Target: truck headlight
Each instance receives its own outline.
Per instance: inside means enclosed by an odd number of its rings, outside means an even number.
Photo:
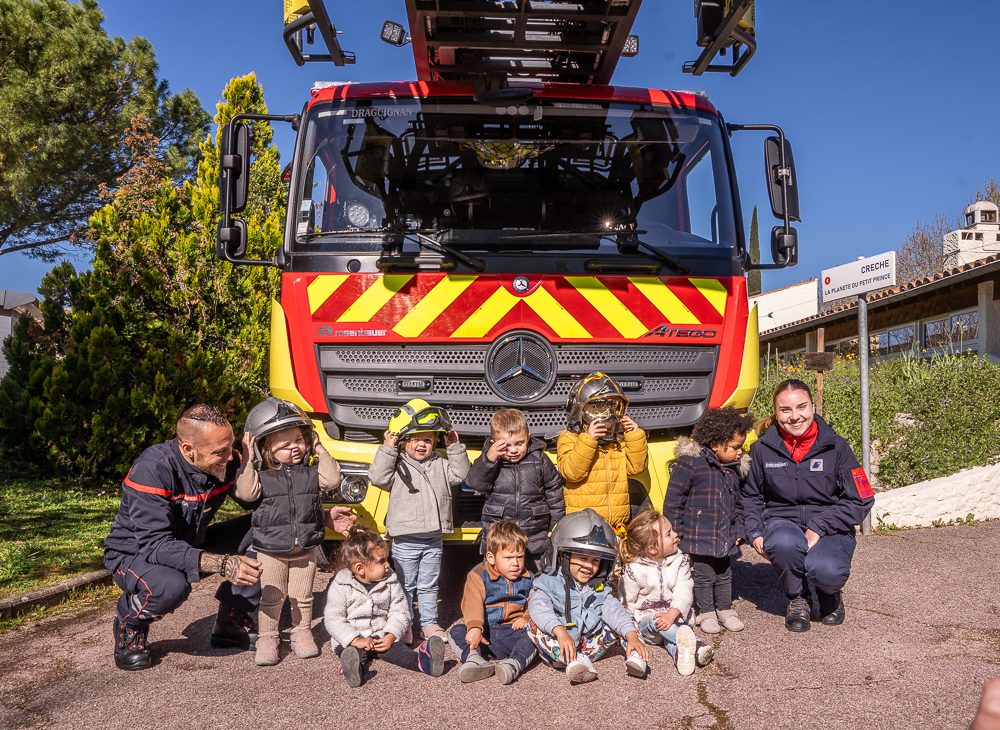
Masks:
[[[367,493],[369,482],[366,476],[358,474],[347,474],[343,476],[340,486],[336,492],[337,501],[348,503],[359,503],[363,501]]]

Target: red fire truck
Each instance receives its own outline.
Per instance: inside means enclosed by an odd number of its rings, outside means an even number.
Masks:
[[[273,394],[297,403],[313,416],[326,445],[343,467],[345,482],[331,501],[354,504],[363,521],[382,528],[388,496],[367,484],[367,467],[397,406],[416,396],[446,408],[463,441],[474,451],[489,433],[489,417],[500,405],[521,408],[533,433],[552,439],[565,427],[564,401],[577,379],[597,369],[615,377],[630,398],[629,414],[649,433],[649,468],[634,484],[633,501],[662,504],[675,442],[711,406],[748,407],[758,384],[757,312],[748,308],[746,271],[794,265],[798,208],[791,148],[778,126],[729,124],[702,93],[609,85],[618,59],[638,51],[638,38],[629,34],[642,0],[406,0],[409,30],[387,21],[382,39],[413,46],[418,79],[393,83],[318,83],[297,115],[236,115],[223,133],[218,255],[234,264],[275,265],[282,271],[280,294],[271,312],[270,382]],[[244,260],[246,230],[238,215],[247,200],[250,121],[290,122],[296,131],[284,242],[271,261]],[[729,137],[742,130],[766,130],[765,165],[773,213],[781,220],[770,236],[774,263],[754,263],[748,254]],[[755,50],[751,0],[701,0],[696,6],[701,56],[684,70],[738,72]],[[352,63],[321,0],[286,0],[285,40],[296,62]],[[471,542],[478,533],[481,498],[464,492],[454,500],[456,531],[445,539]],[[317,31],[326,52],[310,53]]]

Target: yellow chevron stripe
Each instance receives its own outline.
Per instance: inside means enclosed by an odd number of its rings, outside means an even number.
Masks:
[[[334,275],[321,275],[315,278],[307,287],[307,291],[311,315],[314,314],[328,299],[347,279],[349,275],[343,274],[338,274]]]
[[[595,277],[566,277],[567,281],[583,295],[587,300],[625,338],[639,338],[649,330],[641,321],[637,319],[627,307]]]
[[[393,329],[397,334],[407,337],[416,337],[440,315],[463,291],[475,281],[477,277],[473,275],[456,275],[445,277],[432,289],[397,323]]]
[[[543,287],[539,286],[532,294],[523,299],[543,320],[560,338],[592,338],[591,334]]]
[[[727,297],[727,292],[725,287],[722,283],[715,279],[688,278],[719,313],[724,316]]]
[[[660,312],[666,318],[667,322],[674,324],[702,324],[697,318],[662,280],[652,277],[630,277],[630,281],[634,284],[641,294],[647,298]]]
[[[518,298],[500,286],[486,301],[453,332],[451,337],[483,338],[517,303]]]
[[[411,279],[413,275],[384,275],[367,288],[349,308],[338,318],[337,322],[367,322]]]

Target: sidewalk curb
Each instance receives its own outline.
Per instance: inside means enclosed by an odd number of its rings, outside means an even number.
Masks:
[[[77,590],[99,584],[111,584],[111,575],[105,568],[80,575],[50,586],[34,590],[24,594],[0,600],[0,618],[5,619],[13,618],[39,606],[48,606],[60,603],[72,593]]]

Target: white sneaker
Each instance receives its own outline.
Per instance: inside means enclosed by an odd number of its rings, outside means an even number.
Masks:
[[[627,674],[634,677],[641,678],[645,678],[647,671],[647,663],[642,658],[637,651],[633,650],[629,655],[625,662]]]
[[[696,663],[698,667],[703,667],[708,665],[714,659],[714,650],[712,646],[703,644],[698,646],[696,653]]]
[[[580,684],[592,681],[597,679],[597,674],[591,661],[584,655],[577,654],[577,658],[567,664],[566,669],[566,674],[571,684]]]
[[[678,627],[676,635],[676,648],[675,663],[678,673],[683,676],[690,676],[694,672],[696,664],[697,638],[693,630],[689,625],[682,625]]]

